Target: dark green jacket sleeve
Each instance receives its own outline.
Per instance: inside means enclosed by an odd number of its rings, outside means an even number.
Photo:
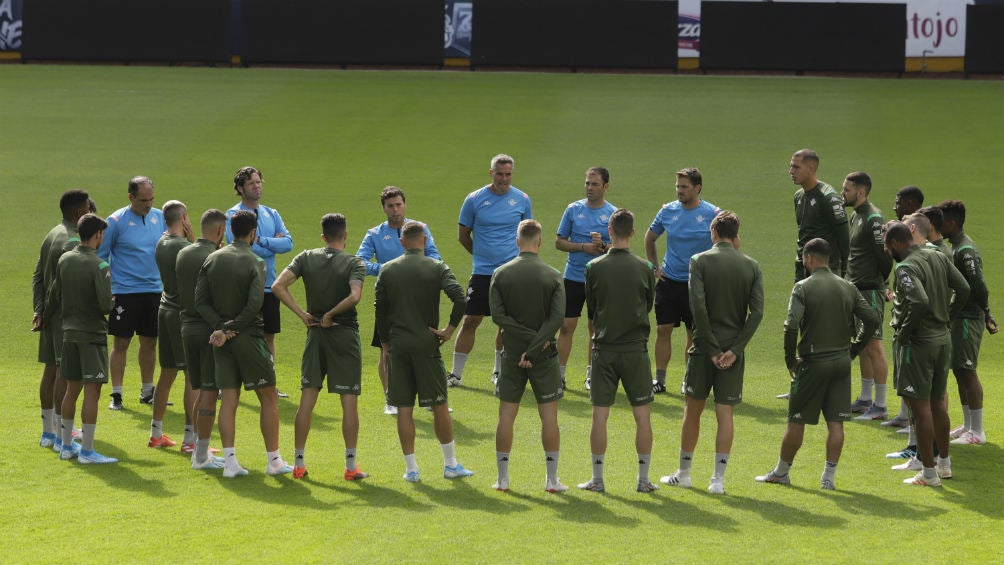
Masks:
[[[389,332],[387,305],[387,291],[382,279],[382,273],[378,276],[375,288],[375,298],[374,302],[375,314],[375,321],[379,340],[383,343],[389,343],[390,339]]]
[[[737,355],[742,354],[762,321],[764,314],[764,305],[765,301],[762,274],[759,265],[755,265],[755,275],[749,302],[749,312],[746,320],[731,349]]]
[[[965,248],[959,248],[955,256],[955,264],[968,283],[971,290],[968,301],[972,301],[981,310],[985,312],[989,311],[989,292],[984,279],[981,262],[970,247],[966,246]]]
[[[214,329],[223,329],[221,316],[217,313],[212,304],[212,298],[210,292],[208,276],[204,265],[199,272],[195,292],[195,303],[196,309],[201,317]]]
[[[113,297],[111,287],[111,276],[109,263],[101,260],[99,268],[95,271],[94,284],[96,295],[96,303],[100,312],[106,316],[111,313],[113,306]]]
[[[694,337],[703,349],[702,353],[712,357],[722,352],[721,346],[711,327],[710,316],[707,309],[706,297],[702,265],[697,256],[691,256],[689,272],[689,299],[694,325]]]
[[[554,290],[551,297],[549,312],[546,319],[534,336],[527,349],[526,356],[531,361],[536,360],[543,349],[545,342],[554,339],[555,334],[561,327],[564,319],[565,303],[565,296],[563,284],[560,280],[555,280],[554,285]]]
[[[855,298],[854,313],[857,318],[863,322],[851,344],[851,349],[852,357],[856,357],[865,346],[872,335],[879,326],[880,322],[878,315],[875,312],[868,304],[860,293],[855,291]]]
[[[786,319],[784,325],[784,354],[786,367],[791,371],[794,367],[797,354],[797,343],[800,326],[804,315],[804,299],[802,295],[802,286],[796,285],[793,289],[790,299]]]
[[[441,287],[453,304],[449,319],[449,325],[455,327],[459,326],[466,309],[466,296],[463,288],[457,281],[451,270],[445,263],[441,263],[443,268],[441,279]]]
[[[234,320],[227,326],[227,330],[242,331],[254,324],[259,316],[264,300],[264,286],[266,266],[264,260],[258,257],[255,266],[254,276],[251,276],[248,286],[248,300],[244,307]]]
[[[971,291],[971,287],[965,276],[946,258],[948,279],[949,286],[955,293],[955,297],[951,305],[950,315],[950,319],[956,319],[969,301]],[[984,284],[983,293],[987,292]],[[982,282],[982,275],[979,280]]]
[[[903,315],[899,321],[898,339],[904,344],[908,343],[911,337],[921,326],[924,315],[928,309],[929,298],[919,279],[905,263],[900,263],[896,271],[896,286],[895,291],[898,296],[902,296],[904,306]]]
[[[505,303],[500,286],[496,284],[496,277],[498,270],[495,275],[493,275],[490,287],[489,296],[490,309],[493,322],[497,325],[505,332],[510,332],[514,334],[524,341],[532,341],[537,333],[532,329],[519,323],[515,318],[509,315]]]

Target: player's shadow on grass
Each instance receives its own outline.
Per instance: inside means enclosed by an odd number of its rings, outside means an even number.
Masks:
[[[319,479],[312,474],[299,481],[310,489],[324,489],[340,496],[334,505],[345,506],[377,508],[402,508],[401,490],[382,486],[370,478],[351,482],[344,481],[341,476],[323,477]],[[434,508],[427,505],[423,510],[433,510]],[[307,506],[312,506],[312,504],[303,504]],[[311,501],[317,500],[311,497]]]
[[[604,493],[580,492],[574,490],[559,494],[551,494],[540,491],[540,495],[512,490],[505,493],[498,493],[501,498],[514,498],[538,505],[541,510],[546,509],[553,511],[561,521],[580,523],[598,524],[616,527],[632,528],[642,523],[635,515],[626,516],[615,513],[601,503],[602,497],[610,496]],[[632,505],[636,505],[639,501],[630,501]]]
[[[924,505],[898,499],[893,495],[888,498],[881,497],[866,493],[844,490],[840,490],[838,484],[838,490],[832,491],[808,488],[800,489],[802,492],[830,499],[839,504],[841,509],[857,515],[895,519],[907,516],[920,520],[924,520],[945,513],[945,509],[932,505]],[[893,477],[896,483],[901,482],[901,478],[897,475]],[[917,488],[903,484],[904,489]]]
[[[817,511],[811,506],[801,507],[789,505],[774,501],[758,493],[757,497],[752,498],[741,496],[728,495],[722,498],[722,503],[731,506],[758,513],[766,522],[774,525],[808,527],[818,527],[832,529],[838,529],[847,527],[848,519],[842,517],[828,515]],[[763,485],[767,488],[782,489],[790,492],[793,502],[800,502],[802,497],[805,493],[814,491],[796,486]]]
[[[733,518],[705,510],[698,506],[684,501],[683,497],[693,490],[674,487],[664,487],[655,493],[648,494],[638,493],[637,498],[607,494],[607,496],[637,510],[642,510],[650,513],[657,518],[665,522],[672,524],[680,521],[681,516],[686,516],[687,527],[697,526],[725,533],[738,532],[741,524]]]
[[[999,462],[1002,458],[1000,446],[993,444],[983,444],[985,445],[957,447],[950,452],[954,469],[954,478],[943,480],[943,488],[934,489],[941,498],[968,510],[975,511],[994,519],[999,519],[1001,515],[1001,497],[1004,487],[1000,481],[992,478],[999,468]],[[990,464],[969,466],[969,462],[978,459]]]
[[[159,466],[159,464],[142,459],[136,460],[126,458],[127,453],[107,443],[101,442],[96,442],[95,449],[106,456],[118,458],[120,462],[113,464],[87,465],[79,464],[76,458],[70,462],[81,471],[85,472],[106,482],[109,487],[114,489],[140,492],[147,496],[158,498],[169,498],[179,494],[170,490],[164,482],[136,472],[134,467],[148,467]]]
[[[480,430],[476,430],[467,426],[464,419],[452,418],[454,437],[460,439],[460,445],[467,444],[471,442],[481,442],[495,439],[495,428]],[[434,421],[430,413],[428,418],[423,418],[416,413],[422,409],[416,409],[415,419],[416,437],[422,439],[436,438],[434,426]]]
[[[216,476],[221,487],[241,497],[271,504],[280,504],[286,506],[308,506],[318,509],[332,509],[336,504],[323,502],[313,498],[310,489],[305,485],[296,480],[292,479],[291,475],[271,476],[260,470],[250,470],[250,475],[232,478],[224,478],[221,473]]]
[[[422,482],[414,483],[413,488],[416,492],[425,495],[432,506],[454,508],[459,511],[479,510],[495,514],[508,514],[516,512],[523,512],[528,509],[527,505],[514,500],[508,500],[504,497],[496,497],[491,495],[500,494],[493,490],[485,490],[480,482],[474,478],[458,479],[449,479],[439,478],[433,473],[432,480],[437,482],[436,486]],[[439,481],[444,481],[445,488],[440,488]]]
[[[782,435],[787,422],[787,413],[788,405],[786,401],[777,401],[763,405],[756,403],[750,403],[745,401],[735,407],[734,413],[736,418],[751,418],[762,424],[775,425],[779,426],[778,437]]]

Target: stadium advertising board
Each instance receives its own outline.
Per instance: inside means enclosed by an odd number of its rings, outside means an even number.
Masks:
[[[0,0],[0,51],[19,51],[22,44],[22,0]]]
[[[473,2],[465,1],[445,0],[444,5],[445,12],[444,17],[444,58],[463,58],[470,57],[472,32]]]

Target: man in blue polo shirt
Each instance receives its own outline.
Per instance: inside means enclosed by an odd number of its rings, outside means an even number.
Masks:
[[[653,392],[662,393],[666,391],[666,370],[672,354],[671,332],[683,322],[687,332],[686,353],[692,345],[693,319],[689,304],[689,264],[691,256],[709,250],[712,246],[709,223],[720,212],[718,207],[701,199],[702,183],[702,174],[697,168],[689,167],[676,172],[676,188],[677,200],[663,205],[645,234],[645,247],[648,260],[654,265],[658,265],[656,241],[664,232],[668,240],[663,262],[654,270],[657,280],[655,306],[657,326],[657,336],[655,348],[656,366],[656,378],[653,382]]]
[[[114,305],[110,315],[108,333],[114,336],[110,359],[110,373],[112,385],[110,409],[121,410],[124,373],[127,353],[133,334],[139,335],[138,359],[142,384],[140,402],[146,404],[153,403],[153,375],[156,361],[157,323],[162,285],[155,257],[157,243],[166,228],[163,213],[154,206],[154,185],[149,177],[137,176],[130,180],[128,186],[129,206],[117,210],[107,218],[108,225],[97,255],[109,264]]]
[[[513,158],[505,154],[499,154],[492,158],[489,173],[492,180],[490,184],[470,193],[463,202],[458,221],[458,237],[461,244],[473,257],[472,275],[469,281],[467,292],[467,306],[455,347],[452,370],[447,379],[449,386],[458,386],[462,384],[462,374],[468,355],[474,346],[476,331],[485,315],[490,315],[489,292],[491,276],[498,267],[516,257],[518,253],[516,234],[520,222],[525,219],[532,219],[531,201],[527,195],[511,184],[514,164]],[[497,380],[501,359],[502,342],[500,330],[495,338],[495,359],[492,379],[493,383]]]
[[[244,210],[253,212],[257,218],[257,237],[252,245],[252,251],[264,260],[266,265],[266,277],[264,289],[264,300],[261,311],[263,319],[265,341],[274,361],[275,351],[275,335],[281,331],[279,300],[272,295],[271,286],[277,276],[275,261],[275,255],[290,252],[293,248],[293,241],[290,233],[286,228],[280,215],[275,209],[259,204],[263,191],[263,176],[260,170],[250,166],[239,168],[234,177],[234,189],[242,200],[227,211],[226,241],[231,244],[234,240],[229,221],[237,211]],[[278,391],[279,398],[287,398],[288,394]]]
[[[608,228],[609,219],[617,207],[605,200],[605,193],[609,187],[609,171],[602,167],[593,167],[586,171],[585,188],[586,197],[568,205],[559,224],[555,245],[558,250],[569,253],[563,277],[566,301],[563,325],[560,330],[557,345],[562,383],[564,387],[567,363],[571,350],[573,337],[585,302],[585,265],[597,256],[605,253],[610,243]],[[587,310],[589,329],[588,360],[592,358],[593,311]],[[591,389],[590,364],[587,360],[585,383],[586,390]]]
[[[377,277],[383,264],[404,254],[404,249],[401,243],[402,228],[410,219],[406,217],[406,198],[401,188],[394,186],[386,186],[380,196],[382,208],[387,217],[386,221],[368,230],[356,254],[365,262],[367,275]],[[426,224],[425,229],[426,242],[423,255],[438,260],[442,259]],[[388,388],[386,356],[381,352],[378,367],[378,372],[386,398]],[[385,402],[384,414],[397,414],[397,408]],[[379,337],[375,326],[372,347],[381,348]]]

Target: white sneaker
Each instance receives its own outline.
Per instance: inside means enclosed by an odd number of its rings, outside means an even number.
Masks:
[[[274,476],[291,473],[293,472],[293,467],[280,458],[279,458],[268,463],[266,471],[268,475]]]
[[[505,492],[509,490],[509,482],[508,477],[504,478],[500,478],[493,484],[492,488],[495,490]]]
[[[546,482],[545,491],[549,493],[560,493],[569,490],[569,487],[561,483],[559,479],[554,482]]]
[[[923,465],[919,459],[915,456],[909,459],[905,462],[901,464],[895,465],[890,468],[893,470],[920,471],[923,469]]]
[[[196,470],[205,470],[220,469],[225,467],[224,459],[220,457],[211,455],[209,457],[205,462],[197,462],[193,454],[191,462],[191,469]]]
[[[912,430],[912,426],[908,425],[895,430],[897,434],[910,434]]]
[[[936,465],[936,467],[939,478],[944,479],[951,479],[953,475],[952,472],[950,460],[944,464],[939,460]]]
[[[954,429],[950,431],[950,439],[955,439],[960,437],[969,430],[963,424]]]
[[[714,494],[725,494],[725,490],[724,483],[723,479],[721,480],[712,479],[709,485],[708,489],[709,493]]]
[[[462,378],[450,372],[447,377],[447,383],[448,387],[457,387],[462,386]]]
[[[248,470],[242,467],[238,464],[233,465],[225,465],[222,474],[224,478],[233,478],[239,476],[245,476],[249,474]]]
[[[933,487],[942,486],[941,479],[936,474],[934,478],[925,478],[922,470],[912,478],[902,481],[906,484],[910,484],[920,486],[929,486]]]
[[[968,430],[957,438],[950,441],[951,444],[960,445],[981,445],[987,442],[985,434],[975,434],[972,430]]]
[[[396,406],[392,406],[388,404],[386,404],[384,408],[383,413],[387,415],[394,415],[398,414],[398,409]]]
[[[690,488],[692,485],[690,474],[683,474],[679,469],[671,475],[662,477],[659,481],[663,484],[675,486],[679,486],[685,488]]]

